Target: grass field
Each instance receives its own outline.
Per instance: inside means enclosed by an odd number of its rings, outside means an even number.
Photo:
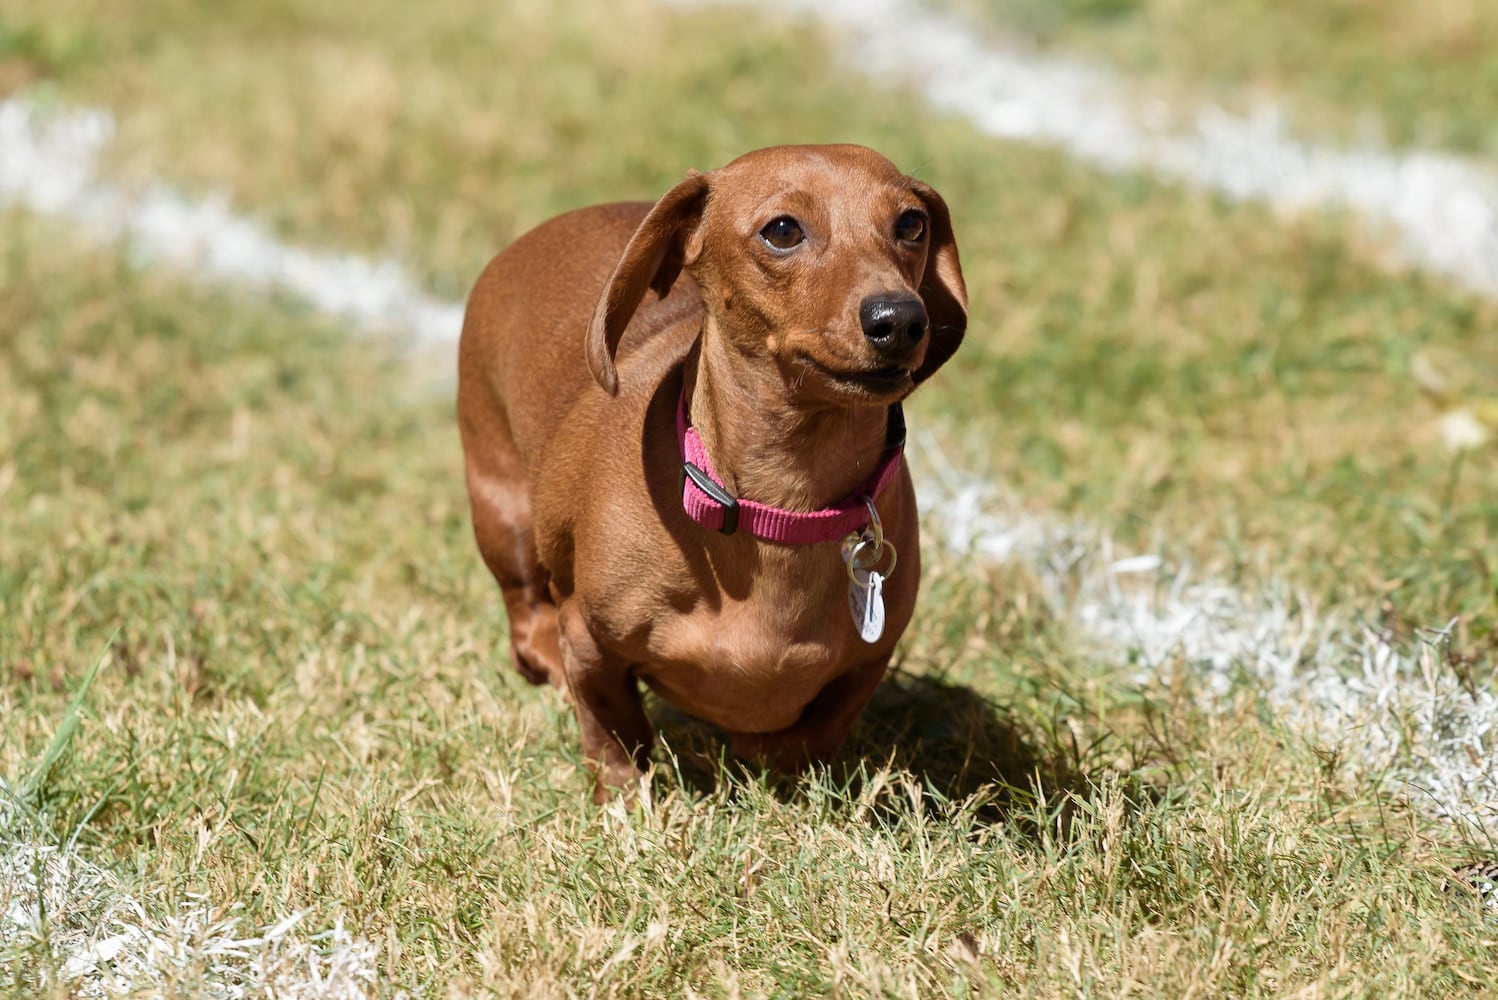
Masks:
[[[350,995],[698,996],[1479,996],[1498,987],[1498,928],[1449,867],[1494,856],[1498,803],[1477,803],[1478,826],[1437,817],[1420,791],[1386,779],[1421,764],[1417,737],[1381,769],[1358,764],[1370,733],[1317,731],[1237,662],[1208,678],[1097,640],[1058,598],[1082,570],[945,548],[952,511],[931,510],[922,605],[900,662],[838,766],[786,788],[724,763],[716,735],[663,709],[654,799],[632,814],[589,807],[571,712],[509,671],[499,598],[472,545],[450,398],[410,356],[285,296],[202,282],[189,268],[141,267],[128,248],[90,241],[70,222],[13,207],[0,218],[0,734],[0,991],[61,996],[107,984],[150,994],[319,994],[307,972],[340,968]],[[550,213],[592,201],[653,196],[683,173],[774,141],[851,140],[872,144],[940,189],[952,205],[974,310],[965,353],[911,403],[926,463],[997,485],[1015,522],[1082,525],[1120,556],[1150,552],[1246,593],[1285,590],[1302,616],[1346,620],[1489,699],[1498,662],[1498,466],[1493,445],[1452,453],[1416,371],[1433,365],[1465,400],[1498,395],[1498,305],[1389,262],[1388,245],[1356,219],[1237,204],[1141,175],[1103,175],[1048,150],[997,141],[853,72],[815,26],[738,7],[437,0],[419,5],[283,0],[265,5],[0,1],[0,90],[53,110],[104,106],[118,123],[103,169],[109,183],[218,195],[292,244],[398,258],[431,295],[458,300],[494,250]],[[1492,137],[1462,131],[1486,63],[1443,60],[1374,3],[1350,12],[1357,30],[1304,29],[1289,15],[1257,23],[1234,79],[1266,80],[1348,117],[1376,112],[1401,139],[1439,142],[1493,156]],[[1158,48],[1146,69],[1195,87],[1204,71],[1150,5],[1119,5],[1119,25]],[[1063,51],[1112,52],[1092,5],[1064,4],[1044,36]],[[1316,39],[1326,59],[1249,64],[1255,52],[1295,52]],[[1498,752],[1491,730],[1470,734],[1477,767]],[[1396,88],[1414,88],[1426,116],[1401,118]],[[1462,9],[1478,35],[1491,21],[1475,2]],[[1174,4],[1172,18],[1228,17]],[[1383,723],[1416,735],[1415,711]],[[1455,621],[1444,646],[1421,631]]]

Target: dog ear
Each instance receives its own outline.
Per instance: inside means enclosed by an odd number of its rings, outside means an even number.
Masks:
[[[927,309],[931,339],[923,362],[911,377],[917,385],[929,377],[955,353],[963,339],[967,323],[967,295],[948,207],[940,195],[928,185],[915,181],[911,188],[925,202],[930,224],[930,243],[919,293]]]
[[[655,204],[630,239],[592,314],[585,342],[586,361],[596,381],[611,395],[617,394],[618,382],[615,358],[620,339],[649,287],[664,298],[686,262],[688,237],[700,215],[708,188],[707,176],[690,170],[685,179],[670,190]]]

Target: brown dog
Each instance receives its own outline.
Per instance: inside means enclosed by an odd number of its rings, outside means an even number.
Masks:
[[[641,679],[677,708],[728,730],[736,754],[782,771],[833,755],[880,680],[913,611],[919,574],[915,497],[894,440],[904,436],[898,403],[951,356],[965,334],[966,295],[947,207],[938,194],[865,147],[837,145],[764,148],[705,175],[693,172],[656,202],[603,205],[563,214],[523,236],[489,263],[469,300],[460,348],[458,408],[477,543],[504,596],[511,627],[513,664],[528,680],[569,689],[600,800],[635,787],[654,740],[636,682]],[[700,459],[684,471],[684,449],[693,438]],[[875,623],[882,574],[883,630]],[[882,521],[883,539],[875,538],[871,507]]]

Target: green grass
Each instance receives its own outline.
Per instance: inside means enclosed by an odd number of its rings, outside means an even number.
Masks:
[[[1120,665],[1082,659],[1049,624],[1021,571],[980,578],[935,558],[919,634],[837,770],[780,791],[717,769],[713,736],[666,713],[663,730],[682,762],[656,776],[656,802],[626,818],[588,806],[573,726],[559,698],[519,683],[504,666],[497,600],[470,548],[448,404],[412,392],[409,376],[372,346],[282,306],[127,271],[112,254],[81,249],[56,230],[12,215],[5,277],[4,412],[22,501],[0,507],[0,656],[10,673],[0,691],[0,774],[26,773],[43,756],[100,644],[121,629],[87,699],[83,725],[35,791],[47,827],[126,871],[136,892],[166,910],[195,893],[242,903],[252,927],[304,908],[313,927],[343,919],[376,942],[386,984],[440,994],[463,985],[500,995],[733,995],[925,995],[972,990],[1037,996],[1145,992],[1275,995],[1301,987],[1341,995],[1461,993],[1496,973],[1481,924],[1437,894],[1440,844],[1455,848],[1453,833],[1380,798],[1374,786],[1349,779],[1244,698],[1223,717],[1200,712],[1189,689],[1141,700]],[[30,992],[50,960],[40,949],[11,956],[7,986]],[[203,970],[188,969],[173,983],[191,995]]]
[[[1481,926],[1436,895],[1437,843],[1454,849],[1453,832],[1430,824],[1335,770],[1246,699],[1224,718],[1201,714],[1188,689],[1141,702],[1120,664],[1083,660],[1059,638],[1020,571],[980,578],[938,557],[927,581],[926,610],[903,667],[862,724],[842,770],[781,793],[716,771],[712,736],[667,714],[664,731],[683,763],[657,777],[658,804],[624,821],[588,806],[572,724],[558,698],[520,684],[504,669],[498,607],[468,538],[447,403],[418,395],[397,363],[292,309],[127,271],[113,255],[81,250],[54,228],[9,218],[4,409],[21,500],[0,512],[0,656],[10,672],[1,694],[0,774],[28,773],[44,756],[99,645],[121,628],[72,743],[35,792],[49,828],[131,872],[136,891],[167,910],[194,893],[244,902],[252,926],[306,908],[315,927],[338,914],[379,943],[387,983],[437,992],[462,982],[503,995],[731,993],[730,982],[751,995],[960,993],[1115,994],[1129,982],[1255,995],[1324,983],[1333,994],[1462,991],[1465,976],[1492,977]],[[9,985],[30,992],[51,960],[42,950],[15,955]],[[191,994],[203,970],[187,969],[175,986]]]
[[[591,808],[567,706],[509,673],[499,599],[472,546],[450,401],[388,352],[289,302],[202,287],[188,275],[131,269],[118,251],[80,246],[66,227],[12,213],[0,234],[0,704],[0,777],[36,774],[101,648],[110,648],[63,752],[30,797],[45,834],[78,842],[164,911],[200,892],[264,926],[302,908],[315,929],[339,915],[376,944],[386,983],[430,994],[571,995],[1036,995],[1477,995],[1498,979],[1489,926],[1437,895],[1440,866],[1469,849],[1457,830],[1424,817],[1298,734],[1247,688],[1217,715],[1192,683],[1138,685],[1131,665],[1096,655],[1049,614],[1024,567],[975,567],[928,544],[922,609],[901,664],[834,770],[789,789],[720,768],[715,735],[666,712],[656,804],[625,819]],[[1004,480],[1030,506],[1103,524],[1126,546],[1161,548],[1245,584],[1284,577],[1322,608],[1374,615],[1397,635],[1461,614],[1455,650],[1481,684],[1493,672],[1498,596],[1498,467],[1491,447],[1458,461],[1440,446],[1409,366],[1424,351],[1477,395],[1498,387],[1498,307],[1384,265],[1386,247],[1347,218],[1291,219],[1136,177],[1105,177],[1044,151],[997,142],[847,75],[813,32],[741,11],[683,13],[649,5],[281,3],[220,9],[167,0],[128,5],[0,5],[0,84],[112,107],[120,122],[109,175],[123,184],[164,176],[189,191],[218,190],[298,243],[400,255],[434,293],[460,297],[488,256],[518,231],[567,206],[660,192],[683,172],[772,141],[850,139],[872,143],[940,188],[953,206],[975,313],[964,357],[917,397],[912,424],[937,430],[964,468]],[[58,960],[41,940],[0,959],[3,986],[30,993]]]
[[[519,231],[566,207],[663,191],[689,166],[711,167],[750,147],[782,141],[849,139],[874,145],[936,184],[954,205],[975,309],[969,363],[934,385],[926,407],[980,427],[992,450],[969,457],[975,472],[1015,481],[1035,503],[1110,523],[1130,545],[1170,536],[1197,559],[1236,575],[1261,550],[1318,589],[1359,601],[1388,589],[1397,620],[1430,625],[1460,613],[1472,649],[1485,650],[1498,616],[1498,573],[1484,553],[1498,549],[1498,470],[1487,456],[1458,465],[1436,440],[1433,408],[1409,373],[1412,357],[1431,351],[1481,395],[1498,393],[1498,310],[1427,278],[1388,275],[1386,246],[1345,219],[1282,221],[1268,212],[1132,177],[1107,178],[1045,151],[987,140],[898,93],[880,93],[848,75],[813,33],[736,9],[683,13],[644,3],[494,8],[453,0],[412,7],[377,5],[340,18],[335,5],[292,2],[230,13],[162,0],[144,8],[61,4],[9,15],[19,31],[91,52],[89,60],[48,65],[47,84],[74,100],[109,103],[121,118],[113,172],[123,179],[170,176],[191,190],[221,190],[301,244],[397,252],[437,293],[460,298],[488,257]]]
[[[933,0],[931,6],[957,12],[1001,37],[1097,58],[1147,82],[1146,88],[1193,105],[1205,96],[1247,110],[1256,98],[1270,98],[1293,113],[1298,127],[1307,132],[1331,132],[1344,139],[1452,149],[1498,160],[1498,9],[1483,0],[1448,0],[1434,5],[1395,0],[1316,0],[1300,4],[1240,0]]]

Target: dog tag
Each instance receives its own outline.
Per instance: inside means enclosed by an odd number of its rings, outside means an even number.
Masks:
[[[849,607],[855,626],[864,642],[871,644],[878,641],[883,634],[885,623],[885,609],[882,595],[883,575],[876,571],[867,571],[854,569],[849,590]]]

